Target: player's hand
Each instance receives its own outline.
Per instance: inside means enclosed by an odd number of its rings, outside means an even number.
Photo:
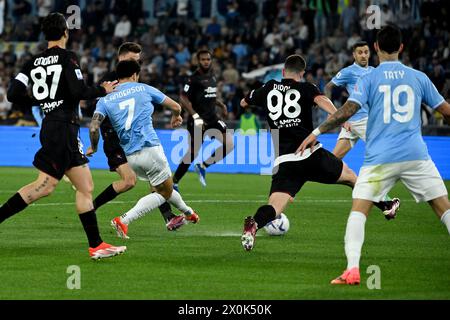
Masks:
[[[116,88],[118,86],[119,82],[117,81],[109,82],[109,81],[101,84],[101,86],[105,89],[107,94],[109,94],[113,92]]]
[[[183,122],[183,118],[179,115],[180,116],[172,116],[171,123],[172,128],[177,128],[181,126]]]
[[[317,141],[317,136],[313,134],[310,134],[302,143],[299,147],[295,153],[296,154],[298,154],[303,155],[304,151],[308,148],[312,149],[311,150],[312,153],[313,151]]]
[[[86,156],[88,157],[92,157],[97,151],[98,150],[94,150],[91,145],[87,150],[86,152]]]
[[[352,130],[351,124],[348,122],[346,122],[341,126],[349,132],[353,131]]]
[[[192,116],[194,120],[194,126],[196,127],[203,128],[204,125],[204,121],[197,113]]]

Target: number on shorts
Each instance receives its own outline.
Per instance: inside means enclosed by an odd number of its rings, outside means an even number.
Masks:
[[[128,116],[125,125],[125,130],[127,130],[127,131],[131,129],[132,122],[134,117],[135,107],[135,99],[133,98],[127,100],[122,102],[119,104],[120,110],[124,110],[128,108]]]

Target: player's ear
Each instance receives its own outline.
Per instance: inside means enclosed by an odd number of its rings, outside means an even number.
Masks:
[[[286,73],[284,67],[282,70],[282,75],[284,79]]]
[[[374,43],[374,48],[377,53],[379,52],[379,47],[377,42]]]
[[[404,46],[402,42],[399,49],[399,54],[403,52]]]

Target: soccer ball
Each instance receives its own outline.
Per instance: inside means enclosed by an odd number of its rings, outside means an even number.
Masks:
[[[289,229],[290,225],[289,221],[287,217],[283,212],[281,215],[274,220],[269,223],[264,227],[267,233],[272,236],[278,236],[286,234]]]

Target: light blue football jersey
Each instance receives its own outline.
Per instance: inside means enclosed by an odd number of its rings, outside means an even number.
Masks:
[[[355,86],[359,78],[373,71],[375,68],[368,66],[367,68],[363,68],[355,62],[355,63],[343,69],[339,72],[330,81],[337,86],[344,86],[349,94],[350,96],[353,92]],[[350,122],[358,121],[362,119],[367,118],[367,106],[363,106],[358,112],[349,119],[349,123]]]
[[[100,99],[97,104],[96,112],[108,117],[120,139],[120,143],[126,155],[130,155],[141,150],[146,147],[152,147],[160,145],[160,141],[153,127],[152,115],[154,111],[154,107],[153,103],[161,104],[166,99],[166,95],[154,88],[145,84],[130,82],[121,84],[117,87],[116,91]]]
[[[434,109],[438,107],[444,102],[444,98],[440,95],[436,88],[429,78],[423,73],[408,67],[398,61],[382,62],[376,69],[359,80],[352,94],[348,100],[356,103],[361,106],[368,105],[368,121],[366,137],[366,145],[364,166],[418,160],[430,160],[428,150],[421,133],[421,106],[422,102]]]

